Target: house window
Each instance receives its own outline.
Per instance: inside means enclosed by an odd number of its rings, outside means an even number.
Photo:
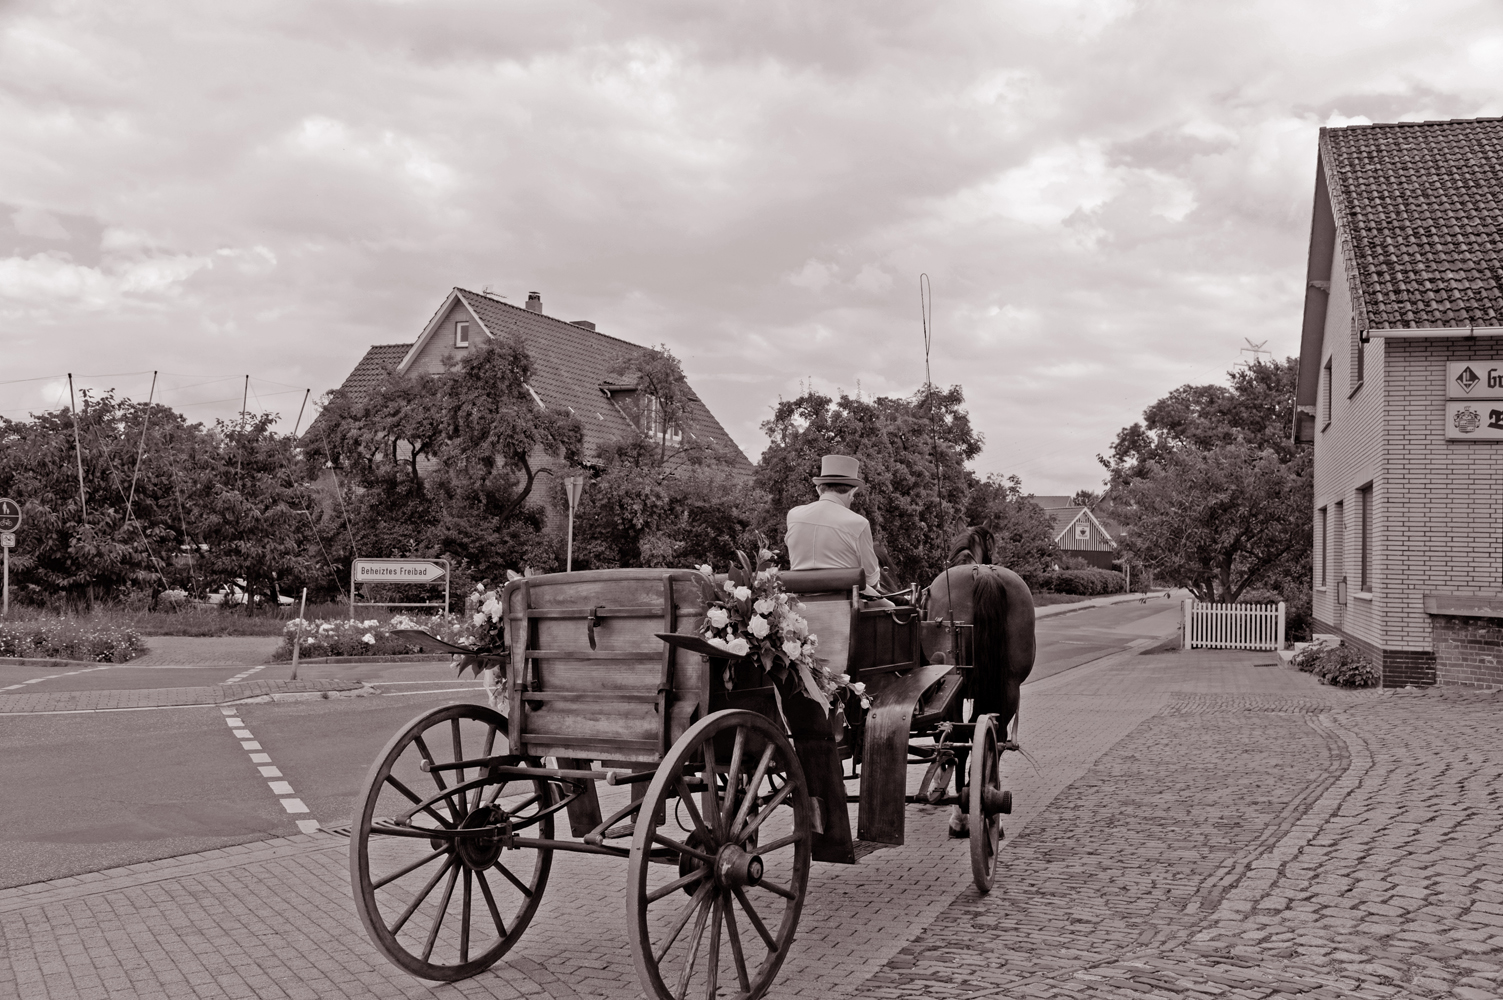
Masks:
[[[682,442],[682,430],[676,422],[668,425],[665,432],[663,425],[663,408],[659,399],[655,396],[648,395],[643,429],[646,434],[654,438],[665,438],[668,445],[679,446]]]
[[[1370,483],[1357,490],[1360,522],[1360,543],[1359,590],[1364,593],[1370,593],[1372,589],[1372,530],[1373,508],[1373,485]]]
[[[1324,588],[1327,584],[1327,574],[1328,552],[1327,548],[1328,512],[1327,508],[1323,507],[1318,510],[1316,523],[1317,535],[1316,541],[1318,564],[1318,585]]]
[[[1332,359],[1328,358],[1323,368],[1322,377],[1323,384],[1322,401],[1322,430],[1331,423],[1332,417],[1333,375]]]
[[[455,323],[455,339],[454,343],[456,348],[466,348],[470,345],[469,332],[469,322],[460,321]]]

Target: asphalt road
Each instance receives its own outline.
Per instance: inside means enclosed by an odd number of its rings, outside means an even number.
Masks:
[[[394,732],[423,710],[457,700],[485,701],[474,682],[453,681],[445,663],[365,665],[315,664],[301,667],[300,679],[345,678],[374,684],[379,693],[359,698],[242,704],[229,716],[217,706],[2,717],[0,726],[0,886],[12,886],[297,833],[299,819],[327,827],[348,823],[354,798],[374,757]],[[1180,608],[1163,598],[1065,613],[1038,621],[1039,656],[1030,680],[1038,680],[1135,645],[1144,647],[1173,632]],[[0,667],[0,688],[43,677],[23,689],[28,694],[67,690],[176,687],[217,684],[248,669],[248,665],[134,667],[120,665],[63,676],[43,668]],[[271,665],[252,675],[256,680],[288,677],[289,665]],[[252,760],[237,731],[248,734],[270,761]],[[291,793],[308,811],[290,814],[281,801]],[[269,781],[286,781],[292,792],[272,790]],[[280,773],[261,774],[268,765]]]

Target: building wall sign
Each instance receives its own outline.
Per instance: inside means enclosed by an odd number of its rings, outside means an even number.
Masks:
[[[1503,400],[1491,400],[1463,401],[1447,400],[1446,405],[1446,440],[1503,441]]]
[[[1470,361],[1452,361],[1447,363],[1447,398],[1453,400],[1470,399],[1503,400],[1503,360],[1474,360]]]

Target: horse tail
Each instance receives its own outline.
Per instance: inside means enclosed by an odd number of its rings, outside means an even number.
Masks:
[[[1013,712],[1008,700],[1007,601],[1002,575],[986,567],[975,574],[972,596],[973,604],[973,661],[971,690],[976,714],[997,713],[1009,718]]]

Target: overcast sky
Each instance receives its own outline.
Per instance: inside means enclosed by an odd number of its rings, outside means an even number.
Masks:
[[[238,411],[243,374],[252,375],[252,405],[295,417],[303,391],[335,388],[370,344],[412,341],[453,285],[492,289],[519,306],[536,289],[547,312],[642,344],[669,344],[712,409],[754,460],[766,442],[758,426],[778,399],[816,388],[907,395],[924,381],[917,275],[927,271],[934,287],[933,380],[961,384],[986,445],[976,471],[1018,473],[1032,493],[1063,493],[1100,484],[1096,455],[1150,403],[1177,385],[1222,380],[1249,336],[1280,356],[1296,353],[1319,126],[1503,115],[1503,6],[1496,2],[1127,2],[575,2],[0,2],[0,412],[13,418],[66,401],[65,371],[142,399],[160,369],[159,398],[199,420]]]

